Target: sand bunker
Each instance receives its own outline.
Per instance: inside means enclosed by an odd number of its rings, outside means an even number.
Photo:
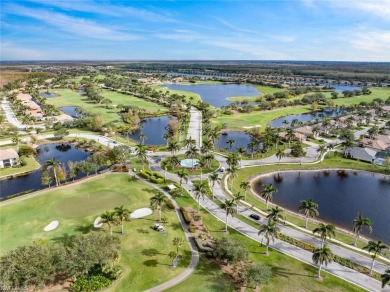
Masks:
[[[149,208],[140,208],[142,209],[138,209],[134,211],[134,212],[130,214],[130,218],[135,219],[144,217],[149,215],[153,213],[153,211]]]
[[[51,231],[57,228],[59,224],[59,221],[55,220],[51,222],[44,228],[44,231],[49,232],[47,231]]]

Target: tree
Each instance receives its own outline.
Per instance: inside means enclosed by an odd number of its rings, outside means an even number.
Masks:
[[[140,142],[143,146],[144,144],[144,143],[147,138],[145,134],[143,133],[141,133],[139,137]]]
[[[233,217],[236,213],[235,203],[234,200],[225,199],[225,202],[224,202],[220,205],[221,209],[225,210],[226,214],[225,221],[225,232],[227,232],[228,216],[230,215]]]
[[[183,179],[186,183],[188,180],[188,173],[183,169],[181,169],[177,174],[180,180],[179,182],[180,186],[181,194],[182,196],[182,187]]]
[[[16,151],[18,154],[19,150],[19,145],[21,141],[21,139],[19,135],[17,134],[12,137],[12,142],[16,144]]]
[[[249,181],[244,181],[240,183],[240,188],[244,190],[244,198],[246,202],[247,190],[251,188],[251,185]]]
[[[231,184],[231,189],[233,189],[233,185],[234,179],[237,175],[237,168],[234,166],[232,166],[227,169],[227,174],[229,175]]]
[[[327,264],[333,261],[333,254],[330,248],[325,245],[324,246],[320,248],[316,248],[313,252],[312,261],[317,265],[319,265],[318,274],[317,278],[320,279],[322,279],[321,274],[321,269],[324,264],[327,266]]]
[[[59,185],[59,181],[57,175],[57,169],[60,165],[60,162],[57,160],[53,158],[47,161],[46,160],[44,169],[48,170],[51,169],[53,170],[53,173],[56,185],[57,186]]]
[[[276,225],[276,222],[274,222],[271,220],[269,220],[267,224],[265,224],[261,225],[259,230],[258,235],[263,234],[266,240],[266,250],[265,254],[268,256],[269,253],[268,252],[270,241],[270,240],[274,241],[278,236],[279,229]]]
[[[168,149],[171,153],[173,156],[179,149],[179,145],[177,141],[170,141],[168,145]]]
[[[208,177],[212,185],[212,187],[214,187],[216,182],[220,182],[221,180],[221,179],[218,174],[217,172],[213,172],[213,173],[208,176],[210,177]],[[214,192],[212,192],[213,196],[213,201],[214,199]]]
[[[358,216],[353,221],[353,231],[355,234],[355,238],[354,245],[355,247],[357,245],[357,241],[359,237],[363,227],[367,227],[370,233],[372,232],[372,221],[368,218],[364,218],[361,212],[358,212]]]
[[[54,132],[54,137],[57,139],[63,139],[64,137],[69,135],[69,131],[63,128],[62,128],[58,129],[58,130]]]
[[[193,189],[195,197],[197,201],[198,205],[198,213],[200,210],[200,198],[204,199],[205,191],[205,187],[207,186],[201,182],[202,183],[198,183],[194,184],[194,189]]]
[[[69,170],[69,179],[70,179],[74,180],[77,175],[77,164],[72,161],[68,161],[67,165]]]
[[[122,205],[122,206],[114,208],[115,212],[115,214],[119,219],[121,226],[121,233],[124,234],[124,221],[128,219],[129,217],[130,211],[128,209],[124,208],[124,205]]]
[[[326,146],[322,144],[323,145],[319,145],[319,148],[316,150],[319,155],[320,161],[322,157],[327,151],[327,150]]]
[[[172,240],[172,244],[176,247],[176,258],[179,253],[179,249],[182,245],[184,242],[183,238],[177,237],[176,237]]]
[[[113,212],[106,211],[105,213],[101,214],[101,218],[100,223],[107,224],[109,228],[110,235],[112,236],[112,228],[117,222],[116,214],[117,213]]]
[[[158,210],[159,212],[159,221],[161,221],[161,213],[163,205],[166,201],[167,200],[165,194],[159,191],[157,194],[150,198],[150,204],[153,208]]]
[[[261,285],[267,285],[272,276],[272,270],[270,266],[257,263],[251,263],[253,264],[246,265],[243,269],[241,273],[242,278],[244,279],[246,283],[251,284],[249,283],[254,283],[255,285],[255,291],[258,291],[258,286]]]
[[[241,242],[236,241],[230,238],[225,237],[221,237],[223,238],[217,239],[213,253],[216,258],[226,261],[228,265],[230,264],[234,264],[241,261],[245,261],[247,259],[248,255],[248,251],[245,245]]]
[[[42,172],[41,177],[41,184],[44,185],[48,185],[49,187],[49,189],[52,182],[53,182],[53,178],[50,174],[45,168]]]
[[[190,146],[190,147],[186,152],[185,154],[188,159],[189,157],[192,161],[192,166],[194,166],[194,158],[198,157],[199,153],[198,154],[198,149],[194,146]]]
[[[225,143],[229,145],[229,150],[231,153],[233,145],[237,142],[233,139],[227,139],[229,140]]]
[[[242,157],[246,152],[245,148],[243,147],[238,147],[236,150],[236,151],[238,154],[240,158],[240,166],[242,166]]]
[[[137,154],[136,154],[139,159],[141,160],[142,166],[142,170],[144,170],[144,165],[147,159],[146,150],[145,146],[141,144],[142,145],[137,145]]]
[[[372,275],[372,273],[377,255],[382,253],[383,251],[388,249],[388,246],[384,244],[381,240],[377,241],[369,241],[367,245],[362,248],[366,250],[371,253],[372,253],[372,261],[370,271],[370,275]]]
[[[276,222],[280,222],[281,219],[284,219],[283,214],[282,216],[283,210],[284,209],[280,209],[277,205],[276,207],[271,208],[267,210],[269,213],[266,217],[268,220],[269,223],[271,221]]]
[[[264,187],[260,195],[266,202],[266,209],[268,209],[268,202],[273,200],[273,193],[278,191],[277,190],[277,189],[273,187],[272,183],[268,184],[270,185],[264,186]]]
[[[313,230],[313,234],[319,234],[322,240],[321,244],[321,248],[323,247],[326,239],[328,238],[332,238],[332,236],[335,236],[335,226],[332,224],[328,224],[320,223],[318,227],[317,227]]]
[[[283,149],[278,148],[275,154],[279,161],[278,163],[280,164],[281,160],[281,158],[285,157],[285,153]]]
[[[318,208],[318,204],[317,204],[310,198],[308,201],[304,200],[300,201],[299,210],[299,212],[304,213],[305,217],[306,217],[305,222],[305,227],[307,230],[308,221],[309,217],[313,217],[312,218],[319,215]]]
[[[238,193],[233,194],[233,201],[235,202],[236,206],[236,213],[238,213],[238,205],[239,201],[243,199],[245,197],[241,195],[239,191]]]
[[[94,114],[96,115],[91,116],[89,122],[89,126],[92,131],[101,131],[105,122],[105,121],[102,115],[98,114]]]
[[[386,287],[384,286],[390,283],[390,269],[387,269],[384,274],[381,275],[382,288]]]
[[[286,131],[286,138],[289,144],[289,149],[290,147],[291,140],[292,142],[295,138],[295,133],[292,128],[288,128]]]

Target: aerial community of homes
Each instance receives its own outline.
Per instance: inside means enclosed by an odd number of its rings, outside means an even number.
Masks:
[[[33,99],[31,95],[23,93],[19,93],[16,97],[17,100],[20,100],[22,105],[25,106],[24,114],[28,116],[32,116],[34,119],[39,121],[43,119],[44,113],[42,109],[37,103],[32,100]]]

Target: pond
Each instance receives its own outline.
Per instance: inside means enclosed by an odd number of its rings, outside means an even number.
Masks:
[[[349,85],[333,84],[322,84],[325,86],[334,88],[336,91],[341,93],[342,91],[349,90],[360,90],[361,88],[361,87]]]
[[[348,230],[352,231],[352,222],[356,217],[358,212],[362,212],[363,216],[371,219],[373,223],[373,231],[370,235],[364,228],[363,235],[390,243],[390,229],[389,225],[390,219],[390,178],[384,179],[383,175],[364,172],[359,172],[355,175],[352,171],[346,170],[344,175],[336,171],[331,171],[327,174],[321,171],[296,172],[280,172],[282,179],[279,183],[272,174],[262,177],[254,183],[254,189],[259,193],[261,189],[260,183],[268,184],[273,183],[274,187],[278,190],[273,196],[273,203],[279,205],[284,208],[297,212],[300,200],[307,200],[311,197],[319,206],[319,218],[325,221],[336,225]]]
[[[163,75],[178,76],[182,76],[195,77],[208,78],[212,78],[227,79],[231,77],[226,76],[217,75],[211,74],[201,74],[185,73],[169,72],[167,73],[159,73]]]
[[[196,93],[200,95],[203,102],[206,102],[216,107],[220,107],[230,105],[231,101],[227,99],[228,97],[247,96],[247,97],[254,96],[259,96],[261,93],[253,86],[246,85],[240,84],[195,84],[191,85],[175,84],[168,84],[165,86],[169,89],[187,91]]]
[[[24,176],[21,176],[0,181],[0,186],[1,192],[0,199],[3,200],[8,198],[6,197],[17,196],[18,194],[30,192],[46,188],[46,186],[41,185],[41,180],[42,168]],[[42,166],[47,160],[54,158],[62,163],[66,165],[67,161],[81,161],[86,159],[90,154],[90,153],[78,148],[71,144],[61,144],[56,143],[52,144],[45,144],[38,147],[39,154],[37,158]]]
[[[145,139],[144,144],[149,145],[165,145],[166,141],[163,137],[169,122],[169,116],[159,116],[161,117],[146,118],[141,121],[140,128],[134,131],[130,134],[125,136],[140,143],[140,136],[142,133],[145,135]]]
[[[324,117],[330,118],[331,117],[337,117],[342,115],[348,112],[344,109],[325,109],[323,110],[310,113],[297,114],[289,115],[277,118],[268,123],[268,126],[278,128],[286,127],[286,124],[282,123],[286,120],[288,121],[288,126],[289,124],[290,126],[294,119],[300,122],[305,123],[310,121],[315,122],[315,120]]]
[[[53,93],[49,93],[43,92],[44,93],[40,93],[39,95],[46,98],[53,98],[58,97],[58,94]]]
[[[79,107],[71,106],[62,106],[64,107],[60,107],[59,110],[60,110],[66,114],[74,118],[79,118],[80,116],[76,111],[76,109]]]
[[[216,142],[216,147],[230,152],[234,152],[238,149],[236,148],[242,147],[246,149],[248,152],[247,148],[248,143],[249,144],[251,140],[251,136],[248,134],[244,132],[236,131],[229,131],[222,134],[221,134]],[[232,139],[236,143],[232,144],[231,150],[229,145],[227,142]]]

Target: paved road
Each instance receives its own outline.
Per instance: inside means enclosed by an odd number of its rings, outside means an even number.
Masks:
[[[380,282],[370,277],[353,270],[340,265],[336,263],[330,263],[324,270],[364,288],[370,291],[380,291]],[[271,247],[281,252],[311,265],[313,265],[312,260],[312,253],[277,239],[274,243],[271,243]],[[260,243],[266,240],[262,237],[257,235],[258,231],[257,229],[239,220],[239,219],[230,217],[229,220],[228,225],[245,235]],[[225,222],[225,211],[223,210],[211,200],[206,197],[204,199],[200,199],[201,206],[221,221]],[[332,250],[337,253],[341,252],[341,255],[352,260],[357,260],[366,266],[370,267],[370,260],[369,258],[348,250],[338,246],[337,249],[333,250],[334,246],[332,244]],[[219,199],[224,200],[225,196],[220,186],[216,184],[213,190],[214,193]],[[193,185],[191,181],[184,183],[183,186],[194,198],[193,192],[192,194]],[[152,170],[163,173],[161,169],[155,161],[151,159],[150,162]],[[177,175],[167,173],[167,178],[174,181],[178,181]],[[295,231],[302,240],[306,240],[306,234],[302,234],[298,231]],[[310,238],[310,242],[320,245],[320,240],[314,238]],[[381,264],[376,264],[376,270],[381,270],[385,268],[385,265]],[[244,212],[244,215],[249,214],[245,207],[240,207],[240,212]],[[280,226],[283,230],[283,234],[288,228],[288,227]],[[287,232],[290,232],[294,229],[291,229]]]
[[[202,144],[202,130],[201,125],[202,121],[201,112],[195,108],[191,108],[190,112],[191,114],[188,131],[187,136],[187,138],[191,138],[195,140],[196,142],[196,146],[199,150]]]

